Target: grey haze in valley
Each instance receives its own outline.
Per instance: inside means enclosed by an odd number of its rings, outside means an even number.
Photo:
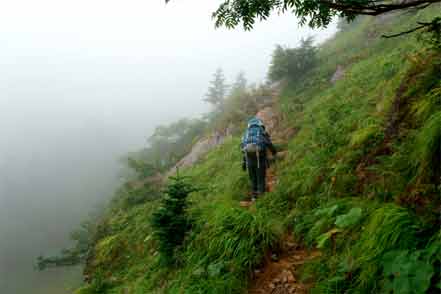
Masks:
[[[154,127],[183,117],[196,116],[208,110],[202,100],[213,71],[221,65],[230,81],[240,70],[245,71],[248,79],[253,82],[263,81],[273,48],[277,44],[295,46],[301,38],[313,34],[308,28],[298,28],[296,19],[290,15],[272,17],[268,22],[258,24],[253,31],[214,29],[211,13],[220,2],[203,0],[185,1],[181,0],[165,5],[163,0],[118,0],[71,1],[65,0],[17,0],[2,4],[0,12],[0,287],[3,294],[40,294],[65,293],[64,287],[76,285],[80,279],[80,269],[53,270],[41,273],[33,271],[33,263],[38,255],[52,253],[69,244],[68,235],[92,211],[110,197],[118,182],[118,159],[129,151],[141,148]],[[319,41],[332,34],[335,28],[313,33]]]

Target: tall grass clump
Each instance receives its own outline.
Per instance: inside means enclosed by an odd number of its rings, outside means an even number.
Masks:
[[[266,251],[277,243],[281,235],[281,230],[278,222],[273,219],[263,210],[249,211],[239,208],[218,205],[214,210],[205,212],[192,235],[183,258],[185,262],[185,266],[181,275],[173,284],[171,288],[173,293],[238,293],[246,287],[248,275],[254,266],[261,262]]]
[[[183,175],[188,176],[196,180],[197,178],[199,191],[192,194],[191,199],[195,206],[204,205],[213,201],[229,201],[233,200],[238,201],[246,194],[248,182],[248,174],[241,169],[242,155],[240,151],[240,138],[236,137],[226,139],[222,145],[215,148],[201,159],[201,163],[182,171]]]
[[[385,272],[383,265],[385,259],[389,258],[390,252],[412,252],[421,247],[420,234],[421,229],[415,216],[406,209],[393,204],[382,205],[378,203],[370,203],[370,201],[346,201],[316,210],[309,217],[309,223],[315,217],[314,225],[305,224],[312,229],[306,232],[304,227],[297,225],[296,230],[305,232],[309,238],[315,240],[325,253],[319,263],[309,265],[306,270],[310,272],[318,272],[313,275],[317,281],[312,293],[390,293],[385,290],[385,281],[388,277],[388,272]],[[325,225],[321,226],[323,218],[327,220]],[[348,212],[344,213],[350,207]],[[320,229],[316,229],[318,225]]]
[[[411,158],[416,172],[416,176],[422,177],[426,179],[432,179],[432,182],[439,184],[441,173],[440,169],[441,159],[441,110],[435,113],[428,119],[419,132],[416,138]]]
[[[358,242],[354,249],[354,255],[360,271],[357,281],[359,289],[375,289],[377,286],[379,266],[383,254],[390,250],[403,249],[415,249],[418,241],[417,236],[418,227],[417,224],[417,219],[409,213],[407,209],[399,207],[393,204],[389,204],[378,209],[370,216],[369,221],[363,231]]]

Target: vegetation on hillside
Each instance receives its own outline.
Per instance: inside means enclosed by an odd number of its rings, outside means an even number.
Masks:
[[[285,80],[276,104],[282,123],[282,130],[292,130],[288,139],[286,159],[275,164],[278,182],[274,190],[258,200],[252,210],[241,209],[238,204],[248,190],[248,176],[241,170],[240,137],[234,135],[212,151],[196,165],[179,172],[191,185],[176,180],[169,182],[167,192],[161,193],[161,183],[142,180],[144,169],[135,169],[139,175],[121,188],[95,232],[88,254],[85,272],[88,283],[75,293],[245,293],[252,270],[261,264],[269,250],[277,252],[284,237],[288,233],[307,248],[320,248],[322,256],[310,261],[302,269],[302,279],[313,284],[312,293],[437,293],[441,287],[441,240],[439,215],[441,207],[441,87],[440,83],[441,53],[431,43],[419,42],[413,37],[398,40],[380,39],[380,35],[391,29],[401,28],[418,21],[425,21],[436,16],[434,11],[422,10],[411,14],[396,15],[386,18],[361,17],[351,26],[341,26],[341,32],[317,48],[312,48],[314,61],[305,65],[307,70],[281,71],[276,77]],[[238,87],[222,101],[222,110],[204,125],[204,129],[184,142],[192,142],[204,132],[234,124],[240,126],[242,121],[257,110],[262,93],[270,96],[271,89],[263,87]],[[272,66],[282,67],[296,61],[299,48],[285,49],[274,55]],[[339,78],[331,79],[338,67],[344,70]],[[172,139],[167,148],[178,147]],[[245,84],[242,76],[235,84]],[[275,61],[282,55],[286,62]],[[128,201],[137,197],[142,201]]]
[[[309,36],[309,38],[301,40],[301,45],[297,48],[284,48],[278,44],[273,52],[272,61],[269,68],[268,77],[271,81],[279,81],[283,79],[287,79],[292,82],[298,81],[308,73],[308,71],[315,67],[317,62],[316,49],[313,45],[313,38]]]
[[[155,128],[154,132],[147,140],[148,145],[145,149],[129,154],[128,163],[129,167],[133,169],[142,177],[147,177],[157,172],[167,171],[169,169],[186,154],[189,152],[196,139],[203,135],[206,127],[206,122],[200,119],[181,119],[168,125],[161,125]],[[142,169],[148,170],[149,175],[141,171]]]

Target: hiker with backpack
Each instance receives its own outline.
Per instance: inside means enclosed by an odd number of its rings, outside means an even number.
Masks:
[[[266,169],[269,167],[267,155],[268,148],[274,156],[277,152],[271,140],[269,135],[266,131],[263,122],[258,117],[254,117],[249,120],[247,128],[242,138],[241,147],[243,154],[243,160],[242,167],[244,171],[247,170],[250,178],[252,189],[252,201],[255,201],[258,196],[266,192]]]

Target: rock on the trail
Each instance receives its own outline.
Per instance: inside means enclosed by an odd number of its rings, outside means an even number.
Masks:
[[[253,202],[251,201],[247,201],[243,200],[245,201],[240,201],[239,204],[240,206],[246,208],[252,206]]]
[[[320,256],[320,252],[316,250],[307,250],[298,246],[293,239],[292,236],[288,236],[284,241],[283,251],[277,256],[278,261],[273,261],[270,255],[264,267],[258,269],[262,272],[258,276],[254,276],[252,283],[248,291],[249,294],[259,294],[263,293],[280,294],[307,294],[309,289],[312,287],[312,284],[299,281],[296,277],[298,268],[296,265],[298,263],[302,264],[307,261]]]
[[[345,73],[345,72],[344,68],[340,65],[338,65],[336,70],[331,78],[331,83],[335,84],[338,80],[342,79]]]
[[[271,256],[271,260],[275,262],[277,262],[279,259],[277,255],[278,254],[272,254]]]
[[[287,241],[285,245],[286,245],[287,249],[295,249],[297,247],[297,243],[289,241]]]

